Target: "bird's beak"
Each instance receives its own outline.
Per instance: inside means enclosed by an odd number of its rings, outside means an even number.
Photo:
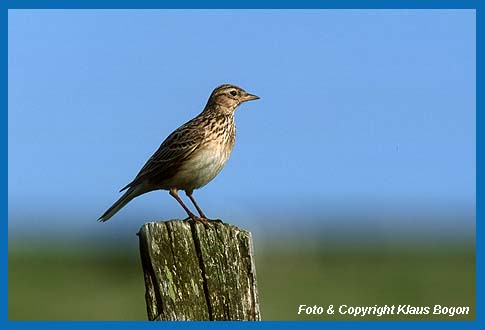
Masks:
[[[260,97],[257,96],[249,93],[248,93],[242,98],[242,102],[244,102],[252,100],[256,100],[260,98]]]

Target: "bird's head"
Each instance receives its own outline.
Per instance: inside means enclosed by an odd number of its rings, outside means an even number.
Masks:
[[[246,101],[255,100],[259,99],[259,97],[255,95],[251,94],[247,92],[243,89],[234,85],[225,84],[215,88],[209,98],[206,108],[214,108],[220,111],[228,112],[233,113],[237,106]]]

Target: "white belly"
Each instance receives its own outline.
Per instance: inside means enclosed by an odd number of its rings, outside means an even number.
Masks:
[[[176,175],[172,180],[176,184],[176,188],[184,190],[190,190],[199,188],[210,182],[220,172],[230,156],[230,150],[228,150],[217,143],[214,143],[202,149],[200,149],[193,153],[189,159],[187,159]]]

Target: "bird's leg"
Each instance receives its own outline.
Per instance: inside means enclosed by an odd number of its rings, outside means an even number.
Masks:
[[[193,191],[190,191],[186,190],[185,192],[186,194],[192,202],[195,207],[197,210],[201,218],[205,219],[210,222],[214,222],[223,223],[222,220],[216,219],[218,220],[212,220],[207,217],[200,208],[195,200],[195,199],[193,196]]]
[[[186,190],[185,192],[186,194],[189,198],[197,210],[200,216],[201,217],[207,219],[208,219],[201,209],[200,208],[194,198],[192,194],[193,194],[193,191]]]
[[[183,202],[178,195],[178,191],[176,188],[172,188],[169,190],[169,194],[176,199],[179,203],[184,209],[187,213],[190,218],[196,222],[201,222],[205,224],[209,223],[208,222],[207,219],[198,217],[191,212]]]

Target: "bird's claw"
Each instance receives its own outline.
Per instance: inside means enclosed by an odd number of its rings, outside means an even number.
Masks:
[[[208,226],[214,223],[224,224],[224,222],[220,219],[209,219],[205,217],[199,217],[195,215],[191,215],[184,219],[183,221],[194,221],[195,223],[199,222],[203,224],[207,227]]]
[[[194,221],[195,223],[199,222],[205,225],[206,226],[210,224],[209,220],[203,217],[199,217],[193,214],[192,213],[189,217],[184,220],[185,221]]]

